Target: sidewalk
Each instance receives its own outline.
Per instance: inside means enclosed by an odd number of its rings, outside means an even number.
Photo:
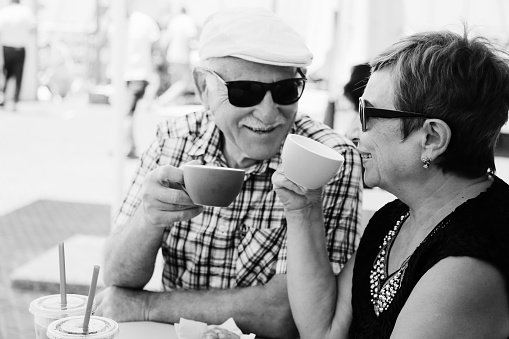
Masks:
[[[33,299],[47,294],[60,293],[53,286],[40,283],[24,286],[11,286],[11,274],[28,263],[45,256],[50,248],[78,234],[92,237],[105,238],[110,229],[110,205],[114,196],[114,181],[118,168],[113,157],[113,112],[110,105],[91,105],[82,100],[57,104],[46,102],[19,102],[17,113],[0,109],[0,153],[3,159],[0,174],[0,236],[2,242],[0,249],[0,338],[21,339],[34,338],[33,319],[27,308]],[[136,136],[141,148],[147,145],[158,121],[167,118],[155,112],[143,111],[136,116]],[[68,274],[72,275],[72,270],[82,266],[75,261],[94,262],[100,259],[102,253],[84,253],[73,255],[71,245],[66,248]],[[124,166],[124,178],[127,183],[136,161],[126,160]],[[88,294],[88,288],[70,283],[68,293]],[[31,273],[58,276],[58,271],[50,272],[44,267],[36,267],[36,272]],[[83,274],[91,277],[92,267],[83,267]]]

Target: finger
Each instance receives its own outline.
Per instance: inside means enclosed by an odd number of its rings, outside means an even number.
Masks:
[[[103,312],[102,309],[101,300],[99,300],[96,298],[94,298],[94,300],[96,307],[94,311],[94,315],[98,316],[102,316]]]
[[[169,165],[164,165],[157,168],[150,173],[154,178],[160,185],[168,187],[168,183],[176,182],[177,183],[184,183],[183,173],[182,169]]]
[[[181,211],[182,215],[180,220],[185,221],[189,220],[197,216],[203,212],[203,207],[201,206],[196,206],[196,207],[188,209],[183,210]]]
[[[95,301],[96,305],[99,305],[101,303],[102,299],[102,293],[100,292],[98,293],[96,293],[94,299],[94,303]]]
[[[149,203],[145,203],[146,208],[150,211],[151,210],[159,211],[164,212],[171,212],[188,210],[192,209],[196,209],[198,206],[193,204],[192,202],[188,203],[182,202],[183,203],[173,202],[168,202],[159,200],[155,200]]]
[[[291,191],[295,192],[297,194],[301,195],[305,195],[308,193],[308,189],[302,186],[297,184],[289,179],[280,171],[276,170],[272,176],[272,181],[275,190],[284,188]]]
[[[190,198],[178,182],[173,182],[170,178],[177,178],[181,177],[178,172],[183,172],[179,169],[169,166],[173,168],[167,168],[163,170],[159,171],[154,170],[147,175],[142,188],[142,196],[144,201],[150,205],[156,205],[159,203],[164,204],[185,205],[187,206],[194,205]],[[165,177],[166,174],[170,177]]]
[[[198,215],[203,212],[203,207],[199,206],[195,206],[194,208],[191,208],[179,210],[174,209],[172,210],[163,210],[151,208],[146,211],[148,221],[149,219],[150,224],[156,227],[170,227],[174,222],[190,220]]]
[[[164,205],[167,204],[173,205],[177,205],[182,206],[178,209],[183,209],[192,208],[196,206],[191,199],[187,193],[182,187],[172,188],[165,187],[159,186],[153,189],[152,193],[155,199],[158,202]]]

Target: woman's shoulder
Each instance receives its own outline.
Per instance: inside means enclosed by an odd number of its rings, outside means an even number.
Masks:
[[[429,264],[436,263],[445,258],[452,257],[468,257],[478,259],[495,267],[509,280],[509,256],[507,256],[507,245],[509,241],[509,186],[496,177],[493,184],[487,191],[459,206],[445,221],[445,225],[441,231],[436,233],[430,241],[422,246],[423,252],[428,259],[434,258]]]
[[[447,319],[455,319],[451,322],[447,322],[431,330],[453,333],[460,331],[467,331],[471,337],[505,337],[509,328],[506,280],[499,270],[484,261],[469,257],[447,257],[430,268],[411,290],[412,297],[406,302],[398,318],[406,320],[400,322],[401,326],[397,329],[400,333],[406,329],[422,327],[424,331],[430,322],[436,319],[436,314],[440,314]],[[419,313],[419,317],[414,316]]]
[[[497,176],[493,176],[493,183],[491,187],[485,192],[486,197],[484,199],[487,205],[492,206],[496,209],[499,214],[504,215],[509,215],[509,184],[508,184]]]
[[[457,223],[461,225],[460,229],[464,229],[464,231],[475,232],[482,234],[489,235],[493,232],[500,232],[509,236],[509,185],[497,177],[493,177],[493,184],[487,190],[476,197],[466,202],[458,208],[452,215],[452,219],[458,219]]]

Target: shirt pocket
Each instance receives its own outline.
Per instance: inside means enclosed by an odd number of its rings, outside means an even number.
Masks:
[[[244,224],[241,227],[241,239],[238,247],[237,270],[237,286],[244,287],[250,286],[263,285],[269,281],[276,272],[276,265],[281,247],[285,243],[286,231],[286,226],[282,222],[278,222],[276,227],[264,228],[254,227],[250,227]]]

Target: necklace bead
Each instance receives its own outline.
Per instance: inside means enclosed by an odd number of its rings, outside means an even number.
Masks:
[[[375,313],[377,317],[383,312],[387,310],[401,286],[404,276],[406,270],[411,256],[408,256],[397,271],[395,272],[385,280],[388,274],[386,265],[391,246],[402,225],[409,215],[409,211],[406,211],[400,218],[384,238],[380,250],[375,259],[370,275],[370,285],[371,303],[373,304]],[[450,218],[445,218],[429,233],[421,243],[421,245],[443,228],[450,222]]]
[[[391,276],[385,282],[386,276],[386,264],[387,260],[386,255],[388,255],[390,247],[402,224],[409,215],[408,210],[396,223],[392,230],[391,229],[384,238],[378,254],[374,262],[370,275],[370,287],[371,301],[374,307],[374,311],[377,316],[388,308],[399,288],[407,265],[407,259],[397,272]]]

